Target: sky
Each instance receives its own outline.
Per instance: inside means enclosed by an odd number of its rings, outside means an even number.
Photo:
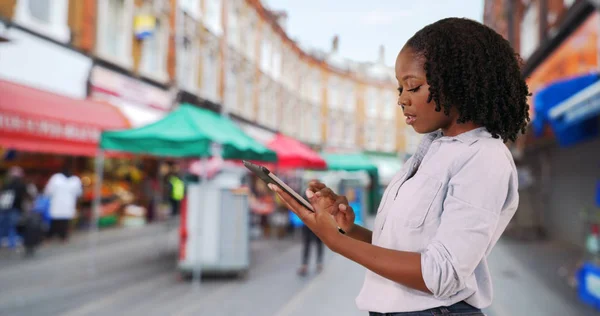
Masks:
[[[341,56],[357,61],[376,61],[378,57],[379,45],[385,45],[385,61],[388,66],[393,66],[397,54],[405,43],[416,31],[429,24],[446,17],[464,17],[476,20],[481,22],[483,18],[483,10],[484,0],[325,0],[263,0],[264,4],[271,9],[288,11],[287,31],[291,38],[300,42],[302,46],[317,48],[327,52],[331,51],[331,41],[335,34],[339,35],[339,52]]]

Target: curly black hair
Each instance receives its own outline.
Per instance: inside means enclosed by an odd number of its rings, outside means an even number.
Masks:
[[[426,26],[415,34],[406,44],[417,54],[424,57],[424,68],[430,92],[428,102],[434,101],[438,112],[444,107],[444,113],[448,115],[451,107],[455,106],[459,114],[458,123],[471,122],[486,127],[495,139],[500,137],[505,141],[515,141],[520,133],[524,133],[529,120],[529,107],[527,103],[528,87],[521,74],[521,60],[507,40],[490,28],[475,21],[463,18],[447,18]]]

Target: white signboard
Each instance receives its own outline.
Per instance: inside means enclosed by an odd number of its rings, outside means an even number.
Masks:
[[[92,64],[92,60],[83,54],[15,28],[9,28],[3,35],[10,38],[10,42],[0,44],[0,79],[6,80],[48,91],[58,94],[80,99],[86,98],[87,94],[86,83]]]
[[[144,82],[110,70],[99,66],[94,66],[91,72],[90,80],[92,90],[94,94],[100,93],[117,96],[128,101],[149,106],[160,110],[169,111],[172,106],[172,101],[171,94],[167,91],[153,86]]]

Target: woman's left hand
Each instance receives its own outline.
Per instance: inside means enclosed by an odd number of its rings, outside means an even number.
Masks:
[[[331,202],[326,198],[313,195],[309,200],[315,212],[309,210],[298,202],[288,194],[275,185],[269,184],[269,188],[275,192],[305,224],[330,248],[332,248],[332,244],[337,236],[339,235],[338,226],[334,218],[329,212],[325,211]]]

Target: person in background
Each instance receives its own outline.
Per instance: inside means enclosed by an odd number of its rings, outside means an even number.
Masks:
[[[17,224],[22,213],[24,204],[28,197],[27,187],[23,179],[24,171],[19,167],[11,167],[8,173],[8,178],[5,182],[0,193],[0,241],[1,241],[4,236],[8,237],[8,247],[14,249],[17,245]],[[3,244],[0,242],[0,248]]]
[[[180,209],[181,200],[183,200],[185,192],[185,185],[183,181],[178,177],[175,171],[171,171],[167,179],[168,191],[168,199],[170,203],[172,211],[172,216],[176,216],[179,215]]]
[[[48,234],[48,238],[52,238],[56,235],[60,238],[62,242],[66,242],[69,237],[69,229],[70,221],[76,216],[76,205],[77,199],[83,194],[82,185],[80,178],[72,174],[70,164],[66,164],[62,171],[51,176],[45,188],[44,193],[50,200],[50,212],[51,222]]]
[[[323,269],[323,244],[319,237],[309,228],[305,225],[302,225],[303,244],[302,255],[302,262],[301,266],[298,271],[298,275],[302,276],[306,276],[308,271],[308,265],[310,257],[310,249],[313,242],[316,244],[317,252],[317,256],[316,260],[317,264],[317,273],[320,273]],[[304,192],[302,195],[304,199],[309,200]]]

